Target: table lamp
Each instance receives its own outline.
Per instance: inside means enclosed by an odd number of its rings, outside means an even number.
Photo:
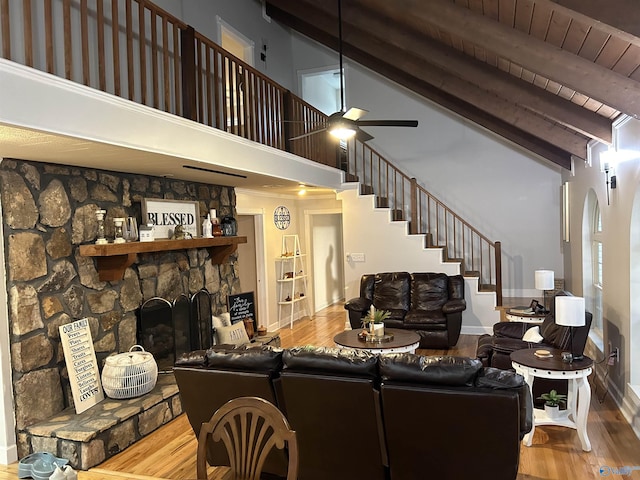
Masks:
[[[546,296],[547,290],[554,290],[554,271],[550,270],[535,270],[535,288],[543,291],[543,303],[545,310],[549,310],[547,303]]]
[[[575,352],[573,345],[573,327],[585,326],[585,300],[583,297],[567,296],[556,296],[555,301],[555,324],[563,326],[568,326],[570,330],[570,349],[572,360],[579,360],[583,358],[583,352]]]

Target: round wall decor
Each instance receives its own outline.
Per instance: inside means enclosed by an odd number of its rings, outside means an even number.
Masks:
[[[290,225],[290,212],[286,206],[278,206],[274,211],[274,223],[276,227],[280,230],[286,230]]]

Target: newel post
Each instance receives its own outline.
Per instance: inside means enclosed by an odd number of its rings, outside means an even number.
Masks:
[[[415,234],[419,233],[418,222],[418,193],[417,182],[416,178],[411,178],[410,189],[411,187],[410,202],[410,217],[409,234]]]
[[[197,121],[196,94],[196,68],[195,45],[195,29],[188,25],[186,29],[181,29],[181,62],[182,84],[182,107],[183,117],[192,120]]]
[[[497,306],[502,306],[503,300],[502,288],[501,259],[501,242],[497,240],[494,244],[495,246],[495,251],[496,285],[496,296]]]

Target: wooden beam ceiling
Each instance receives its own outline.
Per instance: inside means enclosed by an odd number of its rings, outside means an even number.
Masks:
[[[531,71],[537,73],[608,105],[631,116],[640,117],[640,87],[639,83],[585,59],[469,10],[446,0],[398,0],[391,2],[384,0],[353,0],[359,7],[372,9],[386,17],[389,22],[411,29],[418,34],[425,29],[425,24],[434,25],[466,41],[474,43]]]
[[[346,56],[485,128],[568,169],[572,155],[585,158],[587,142],[592,139],[607,143],[612,142],[612,122],[621,112],[636,117],[640,115],[640,38],[634,36],[633,25],[625,19],[613,24],[610,12],[603,12],[600,0],[402,0],[342,0],[343,50]],[[337,0],[267,0],[268,13],[276,20],[338,51]],[[640,20],[640,8],[633,3],[638,0],[611,0],[613,10]]]

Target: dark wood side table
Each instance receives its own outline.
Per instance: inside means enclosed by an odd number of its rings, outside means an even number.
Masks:
[[[533,348],[514,351],[510,356],[513,366],[518,374],[523,375],[529,387],[530,392],[534,378],[564,379],[568,381],[567,410],[561,411],[558,418],[550,418],[544,410],[534,409],[534,418],[532,430],[524,436],[523,441],[526,446],[531,446],[536,425],[557,425],[572,428],[576,430],[584,451],[591,451],[591,445],[587,433],[587,420],[590,403],[591,391],[587,378],[592,372],[593,361],[588,357],[568,363],[562,361],[561,356],[562,351],[557,349],[547,349],[551,354],[551,358],[539,358],[534,354],[538,349]]]
[[[414,353],[418,347],[420,339],[419,335],[412,331],[397,329],[385,328],[385,333],[393,333],[394,337],[393,340],[386,342],[367,342],[358,338],[358,335],[363,329],[348,330],[341,332],[334,337],[334,341],[338,347],[351,348],[365,350],[374,353]]]

